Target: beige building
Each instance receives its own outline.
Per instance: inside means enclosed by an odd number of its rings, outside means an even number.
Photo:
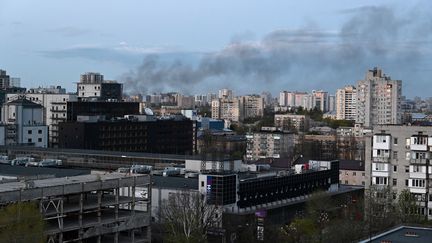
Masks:
[[[357,112],[356,111],[357,91],[355,87],[353,86],[345,86],[344,88],[338,89],[337,88],[336,95],[336,119],[341,120],[356,120],[356,116]]]
[[[304,132],[308,131],[309,127],[310,118],[306,115],[286,114],[275,114],[274,119],[274,123],[275,127],[276,127],[283,130],[293,130],[297,131]]]
[[[389,187],[398,195],[402,190],[407,189],[414,195],[420,208],[421,214],[428,215],[429,219],[432,219],[432,199],[430,187],[432,180],[429,179],[432,172],[432,168],[430,162],[432,147],[432,127],[420,126],[375,126],[373,132],[366,141],[366,169],[366,189],[372,185],[380,187]]]
[[[246,152],[246,159],[250,161],[255,161],[260,159],[271,158],[286,158],[292,156],[294,145],[295,135],[291,133],[285,132],[279,130],[274,127],[263,127],[260,132],[248,133],[246,136],[247,141]]]
[[[365,164],[363,161],[353,160],[340,160],[339,163],[339,171],[340,169],[339,178],[339,183],[341,184],[348,185],[365,186],[366,181],[365,168]]]
[[[393,80],[384,74],[381,69],[375,68],[372,70],[368,70],[364,79],[357,82],[357,97],[356,108],[357,112],[356,117],[356,123],[361,124],[366,127],[371,127],[375,125],[390,125],[401,124],[401,106],[402,84],[402,80]]]
[[[243,120],[239,99],[236,98],[232,99],[228,99],[222,98],[224,99],[217,99],[212,101],[212,118],[217,119],[222,119],[231,121],[235,122],[239,122]]]
[[[242,96],[230,99],[226,98],[220,98],[212,101],[212,118],[217,119],[222,119],[234,122],[240,122],[247,118],[262,117],[264,112],[264,99],[257,95],[250,95],[246,96]]]

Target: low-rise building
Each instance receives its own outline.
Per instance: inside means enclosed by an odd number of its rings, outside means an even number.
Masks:
[[[310,118],[306,115],[286,114],[275,114],[274,117],[274,123],[275,127],[284,130],[296,131],[301,132],[307,132],[309,129]]]
[[[58,147],[58,127],[60,122],[66,121],[67,117],[67,102],[74,101],[78,100],[76,94],[67,94],[63,88],[59,87],[52,87],[50,88],[44,88],[30,89],[27,93],[23,94],[7,94],[7,101],[11,101],[23,97],[35,103],[42,105],[43,109],[43,122],[48,126],[49,132],[49,147]]]
[[[16,99],[3,104],[2,111],[2,123],[3,123],[0,134],[4,134],[4,145],[29,145],[39,147],[48,147],[48,127],[44,124],[43,108],[42,106],[31,101],[22,96],[21,96]]]
[[[268,158],[284,158],[291,157],[293,154],[295,136],[293,133],[279,130],[275,127],[263,127],[260,132],[248,133],[246,135],[247,142],[246,151],[246,159],[250,161],[254,161],[259,159]]]
[[[366,180],[365,169],[365,165],[364,161],[352,160],[340,160],[339,168],[340,166],[339,184],[350,185],[361,186],[365,186]]]

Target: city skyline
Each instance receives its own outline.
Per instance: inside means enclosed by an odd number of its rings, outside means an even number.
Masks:
[[[157,91],[174,91],[194,93],[204,93],[227,87],[243,94],[269,91],[276,95],[280,90],[306,91],[324,89],[332,93],[344,85],[354,84],[364,76],[364,71],[377,65],[394,78],[403,80],[404,95],[411,97],[416,95],[427,97],[429,93],[420,88],[429,83],[431,59],[427,56],[431,51],[430,18],[425,11],[430,4],[425,1],[406,2],[382,1],[378,6],[372,1],[353,2],[341,4],[337,1],[322,6],[314,1],[299,3],[250,4],[242,2],[227,6],[226,1],[207,5],[194,1],[187,1],[176,9],[170,8],[169,0],[155,3],[129,1],[125,4],[116,3],[108,8],[97,2],[78,2],[72,6],[51,2],[40,4],[3,1],[0,5],[0,29],[8,38],[3,39],[0,51],[6,58],[1,63],[1,67],[14,77],[21,77],[23,85],[28,87],[61,85],[72,91],[80,73],[90,71],[101,72],[107,77],[125,83],[125,91],[137,90],[142,93]]]

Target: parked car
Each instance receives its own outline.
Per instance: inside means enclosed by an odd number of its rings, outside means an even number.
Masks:
[[[11,161],[11,165],[16,166],[24,166],[28,163],[30,162],[34,162],[34,158],[30,157],[18,157],[16,158]]]

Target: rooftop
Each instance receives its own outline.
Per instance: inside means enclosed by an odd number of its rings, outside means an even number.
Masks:
[[[152,187],[155,188],[177,189],[188,190],[198,190],[198,178],[193,178],[175,177],[171,176],[167,177],[159,176],[152,176]]]
[[[368,242],[375,243],[389,242],[394,243],[428,243],[432,242],[432,228],[420,227],[404,226],[400,226],[395,228],[376,236],[372,237],[372,239],[368,239],[360,242],[360,243],[364,243]]]
[[[23,177],[28,177],[38,175],[48,175],[56,177],[76,176],[81,175],[90,174],[90,170],[86,169],[74,169],[60,168],[38,167],[13,166],[6,164],[0,164],[0,175],[8,176]]]
[[[68,177],[53,178],[38,180],[32,180],[32,184],[30,188],[34,189],[59,186],[63,186],[81,183],[88,183],[98,181],[102,181],[115,179],[128,178],[132,176],[124,173],[107,173],[105,174],[92,174],[76,176]],[[29,189],[28,183],[24,181],[17,182],[12,182],[0,184],[0,193],[6,192],[19,191],[26,189]]]
[[[352,160],[340,160],[339,166],[340,170],[350,170],[361,171],[365,171],[365,165],[364,161]]]

